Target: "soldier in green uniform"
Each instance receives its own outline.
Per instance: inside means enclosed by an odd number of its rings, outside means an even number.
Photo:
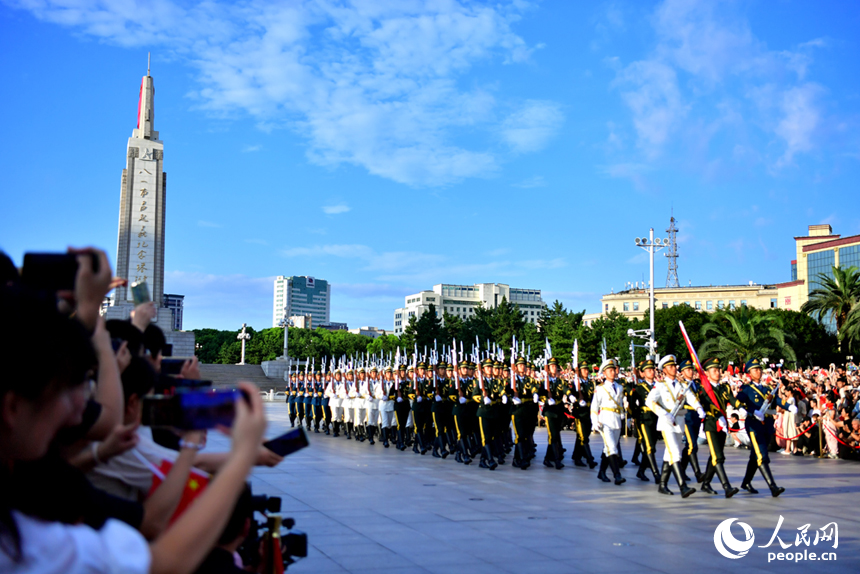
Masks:
[[[414,426],[415,442],[413,445],[413,453],[425,455],[430,450],[427,439],[429,435],[429,423],[431,419],[431,410],[432,392],[426,379],[426,364],[423,362],[419,362],[414,376],[412,388],[410,395],[412,402],[412,414]]]
[[[698,435],[702,421],[694,408],[690,404],[685,404],[685,446],[681,462],[681,472],[685,476],[685,480],[689,480],[685,473],[687,465],[691,463],[697,483],[701,482],[703,475],[701,471],[698,459]],[[682,385],[690,384],[691,389],[701,401],[702,390],[700,385],[694,379],[694,371],[691,359],[684,359],[679,366],[679,370]]]
[[[405,365],[401,365],[398,372],[394,388],[396,389],[395,398],[395,415],[397,430],[397,441],[396,448],[401,451],[405,451],[407,447],[407,425],[410,412],[410,407],[409,396],[412,391],[412,384],[408,377],[408,372]]]
[[[437,366],[435,379],[433,379],[433,400],[431,408],[431,414],[435,435],[432,451],[432,457],[445,459],[450,454],[447,448],[448,444],[448,432],[450,413],[450,402],[448,398],[449,388],[450,383],[446,377],[446,363],[440,362]]]
[[[471,463],[471,449],[469,445],[469,437],[471,430],[469,416],[469,399],[472,395],[471,381],[467,375],[468,370],[465,363],[453,366],[451,372],[454,377],[454,369],[458,369],[454,381],[454,389],[457,399],[452,411],[458,446],[455,460],[467,465]]]
[[[631,406],[637,431],[637,438],[640,444],[641,460],[636,477],[647,482],[645,473],[649,467],[654,477],[655,482],[659,483],[659,472],[656,461],[657,417],[646,404],[646,400],[653,387],[656,372],[654,362],[650,359],[640,362],[639,370],[643,377],[639,380],[628,396],[628,402]]]
[[[494,380],[492,376],[492,360],[486,358],[482,365],[482,369],[478,376],[478,382],[472,390],[473,401],[478,404],[477,415],[482,447],[481,454],[480,467],[494,470],[498,465],[493,455],[492,443],[494,438],[495,426],[495,416],[494,401],[499,401],[494,395]]]
[[[538,394],[539,398],[543,405],[543,414],[546,421],[548,432],[548,442],[546,454],[544,460],[544,465],[550,467],[554,465],[556,469],[561,470],[564,466],[563,462],[564,450],[562,444],[560,431],[564,413],[563,401],[567,393],[567,385],[559,376],[558,358],[553,357],[548,360],[545,383]]]
[[[593,469],[597,466],[590,447],[590,436],[592,432],[592,425],[590,413],[590,406],[594,392],[594,385],[589,378],[589,367],[587,361],[579,361],[578,370],[572,382],[573,386],[570,397],[573,401],[573,413],[576,418],[576,439],[572,455],[572,459],[575,465],[582,467],[587,465],[581,461],[584,455],[589,467]]]
[[[740,491],[731,486],[724,468],[724,448],[728,426],[725,417],[726,408],[730,404],[738,409],[741,405],[739,401],[735,398],[729,385],[721,383],[721,366],[719,360],[712,358],[705,361],[702,366],[711,385],[716,401],[712,400],[709,394],[702,389],[700,399],[706,414],[703,424],[708,444],[710,455],[702,480],[701,491],[717,494],[709,484],[716,473],[724,490],[726,498],[730,498]]]
[[[516,361],[516,368],[517,372],[514,377],[514,385],[512,389],[512,413],[511,417],[514,430],[514,456],[512,465],[525,471],[530,465],[534,450],[533,445],[533,436],[536,425],[536,419],[534,395],[539,393],[540,388],[537,382],[526,374],[526,359],[520,356]]]

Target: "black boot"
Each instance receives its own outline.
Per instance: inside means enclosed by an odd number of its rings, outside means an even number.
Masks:
[[[725,497],[730,498],[739,492],[739,489],[732,487],[729,481],[722,463],[718,463],[714,469],[718,477],[725,492]]]
[[[564,456],[562,447],[560,443],[553,444],[554,449],[555,461],[555,468],[559,470],[564,469],[563,458]]]
[[[697,453],[693,452],[688,455],[690,463],[694,472],[695,477],[697,482],[702,482],[704,475],[701,471],[700,465],[698,460]]]
[[[369,443],[371,445],[375,445],[374,436],[376,430],[376,426],[370,426],[367,428]]]
[[[435,440],[434,441],[432,451],[432,456],[435,458],[442,458],[442,456],[439,451],[441,441],[441,437],[437,436]]]
[[[543,462],[544,466],[550,467],[554,467],[554,451],[552,445],[548,444]]]
[[[359,425],[355,427],[356,433],[356,437],[359,442],[364,442],[366,439],[366,429],[364,425]]]
[[[635,444],[634,452],[631,461],[635,465],[640,467],[641,463],[639,458],[641,451],[641,446],[639,441],[637,440]]]
[[[459,453],[461,458],[460,462],[461,462],[465,465],[471,464],[472,460],[465,439],[458,440],[460,450]]]
[[[619,455],[611,455],[608,457],[609,465],[613,472],[614,480],[615,484],[619,485],[627,481],[621,476],[620,469],[620,464]]]
[[[680,464],[676,462],[672,464],[672,470],[678,482],[682,497],[685,498],[696,492],[696,489],[689,487],[683,477],[683,474],[680,467]]]
[[[770,469],[768,463],[763,463],[758,467],[764,479],[771,491],[772,497],[777,497],[785,491],[785,488],[777,486],[774,479]]]
[[[671,495],[675,494],[670,490],[668,488],[668,482],[671,472],[671,468],[668,462],[664,461],[662,467],[660,476],[658,484],[658,492],[662,494]]]
[[[584,451],[588,466],[591,469],[595,468],[597,465],[590,448],[590,444],[584,443],[583,446]]]
[[[605,454],[601,454],[601,458],[599,472],[598,470],[597,478],[604,482],[612,482],[606,475],[606,471],[609,464],[609,461]]]
[[[295,418],[297,417],[291,416],[290,417],[291,428],[294,428],[295,426]]]
[[[354,426],[352,422],[348,422],[347,424],[346,422],[347,428],[346,433],[346,437],[348,440],[352,440],[352,435],[354,428]]]
[[[647,458],[643,456],[643,459],[639,466],[638,470],[635,476],[641,480],[641,481],[650,482],[649,478],[645,474],[646,470],[648,466]]]
[[[661,479],[662,470],[658,470],[655,452],[647,453],[648,463],[649,467],[650,466],[654,476],[655,483],[660,483]]]
[[[688,483],[691,479],[686,473],[686,469],[690,461],[689,454],[685,448],[682,453],[682,457],[679,465],[679,469],[681,473],[681,477]]]
[[[398,450],[403,451],[407,448],[404,441],[404,432],[398,428],[396,432],[396,447]]]
[[[384,448],[389,448],[389,439],[388,437],[389,431],[388,427],[382,427],[380,432],[382,441]]]
[[[498,465],[494,459],[492,455],[490,447],[488,445],[483,448],[481,455],[480,468],[487,468],[490,470],[495,470]]]
[[[751,482],[755,474],[758,465],[755,459],[750,459],[748,463],[745,475],[740,488],[752,494],[758,494],[758,491],[754,488],[752,486]]]
[[[333,437],[339,437],[339,433],[340,425],[342,423],[337,422],[333,422]]]
[[[701,484],[700,490],[712,494],[717,494],[717,492],[710,486],[710,482],[713,476],[714,472],[714,468],[709,457],[705,472],[702,475],[700,480]]]
[[[452,444],[449,440],[449,436],[448,433],[442,433],[439,435],[440,445],[440,453],[443,459],[446,459],[453,451]]]

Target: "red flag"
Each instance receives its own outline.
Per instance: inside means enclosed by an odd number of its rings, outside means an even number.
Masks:
[[[210,477],[201,471],[192,468],[187,482],[181,498],[172,517],[168,523],[172,525],[203,491],[209,483]],[[148,495],[150,497],[160,485],[173,467],[173,462],[164,459],[159,467],[152,467],[154,477],[152,485]]]
[[[682,321],[679,321],[679,325],[683,336],[691,356],[692,360],[696,367],[700,377],[703,387],[713,404],[717,406],[723,416],[726,417],[726,415],[717,399],[710,382],[702,367],[696,352],[688,336]]]

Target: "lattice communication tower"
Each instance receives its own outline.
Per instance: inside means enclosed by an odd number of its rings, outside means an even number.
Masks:
[[[678,248],[676,238],[677,231],[676,220],[672,214],[670,221],[670,227],[666,230],[670,241],[668,251],[665,255],[668,259],[668,270],[666,287],[669,288],[673,287],[678,289],[679,285],[678,270],[677,266]]]

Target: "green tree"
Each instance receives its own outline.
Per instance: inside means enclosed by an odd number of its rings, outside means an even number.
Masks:
[[[440,347],[443,342],[443,334],[442,320],[437,314],[435,305],[431,303],[428,308],[418,319],[416,326],[416,333],[415,342],[417,345],[419,354],[423,354],[425,347],[428,351],[434,347],[434,340]]]
[[[443,339],[446,345],[451,345],[454,340],[461,341],[463,340],[464,330],[465,329],[463,320],[458,316],[443,312]]]
[[[510,304],[504,296],[500,303],[492,310],[488,317],[488,323],[492,333],[491,341],[497,344],[506,350],[510,349],[514,336],[521,336],[525,323],[524,315],[520,310],[518,306]]]
[[[844,268],[833,266],[832,271],[832,278],[823,273],[819,274],[818,279],[821,286],[810,292],[808,301],[802,306],[801,311],[807,313],[821,321],[826,318],[831,318],[835,321],[841,351],[843,342],[846,338],[843,328],[850,314],[860,300],[860,271],[855,267]]]
[[[586,360],[592,363],[600,363],[602,342],[605,338],[607,346],[607,354],[608,358],[619,357],[622,365],[629,363],[629,338],[626,332],[634,325],[628,318],[614,308],[606,315],[594,320],[589,327],[582,327],[577,331],[580,344],[580,360]]]
[[[782,329],[793,336],[793,347],[801,363],[807,363],[807,358],[821,364],[828,364],[837,360],[838,342],[836,336],[828,331],[823,325],[806,313],[782,309],[768,309],[760,312],[765,314],[778,316],[782,324]],[[848,329],[847,322],[844,328]]]
[[[194,329],[195,343],[200,346],[196,351],[196,355],[201,363],[212,364],[219,363],[219,355],[222,345],[226,342],[232,342],[239,331],[229,331],[213,329]]]
[[[709,320],[709,315],[686,305],[678,305],[670,307],[657,309],[655,315],[655,338],[658,343],[658,353],[662,355],[673,354],[680,358],[690,356],[681,332],[679,322],[682,321],[694,347],[698,353],[703,341],[701,334],[701,328]],[[635,321],[632,328],[637,330],[650,328],[650,309],[647,309],[642,320]],[[637,362],[645,358],[647,354],[647,349],[636,348],[636,354]],[[643,344],[641,338],[636,344]],[[706,359],[700,356],[701,361]],[[629,357],[629,349],[626,356]]]
[[[403,332],[400,337],[401,342],[401,346],[407,353],[411,353],[417,343],[418,320],[415,315],[411,315],[408,320]]]
[[[718,310],[709,316],[710,321],[701,328],[701,337],[706,340],[699,351],[701,360],[711,357],[715,357],[725,364],[729,361],[744,362],[752,358],[764,358],[783,359],[787,362],[796,362],[796,354],[789,343],[793,341],[793,336],[782,329],[782,318],[776,315],[762,313],[745,305],[734,310]]]

